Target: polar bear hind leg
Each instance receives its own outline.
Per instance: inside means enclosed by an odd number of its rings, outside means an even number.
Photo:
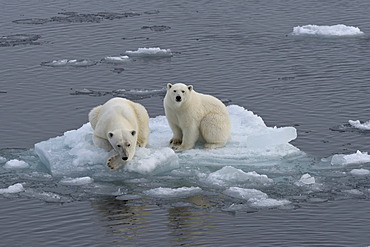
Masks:
[[[137,145],[140,147],[146,147],[147,143],[148,145],[149,133],[150,133],[149,126],[149,116],[145,107],[140,104],[136,103],[135,103],[132,105],[138,120],[138,124],[139,124],[138,128],[139,132],[137,138]]]
[[[201,134],[205,143],[204,148],[209,149],[213,149],[223,147],[227,142],[229,138],[230,134],[230,123],[228,118],[221,114],[214,113],[210,113],[203,118],[201,122],[200,127]]]
[[[90,111],[88,116],[89,120],[90,123],[93,129],[95,129],[97,123],[99,118],[100,111],[102,107],[102,105],[98,105],[100,106],[95,107]]]

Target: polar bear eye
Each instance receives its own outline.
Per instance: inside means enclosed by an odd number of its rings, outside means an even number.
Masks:
[[[120,146],[122,145],[117,145],[118,148],[122,147]]]
[[[174,93],[176,93],[176,90],[173,90]]]
[[[127,146],[130,147],[132,145],[128,143]]]
[[[183,91],[182,89],[182,93],[185,93],[184,89]]]

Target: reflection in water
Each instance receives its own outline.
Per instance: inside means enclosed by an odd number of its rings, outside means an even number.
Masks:
[[[213,222],[209,212],[205,209],[212,204],[200,196],[192,196],[187,199],[188,203],[178,203],[178,206],[170,207],[168,201],[163,201],[163,204],[155,206],[147,199],[127,200],[121,201],[111,197],[101,200],[92,202],[92,207],[97,211],[101,213],[101,221],[109,236],[113,237],[113,243],[125,246],[144,246],[152,244],[154,239],[161,245],[168,246],[179,246],[197,243],[198,244],[206,243],[204,237],[211,231],[210,228],[218,225]]]

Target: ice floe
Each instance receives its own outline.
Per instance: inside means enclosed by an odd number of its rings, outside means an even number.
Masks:
[[[13,185],[11,185],[7,188],[0,189],[0,194],[10,194],[17,193],[21,192],[25,190],[22,184],[21,183],[17,183]]]
[[[281,200],[269,198],[267,194],[259,190],[255,189],[249,189],[237,187],[231,187],[222,192],[226,195],[247,201],[250,207],[259,208],[265,208],[278,207],[290,204],[291,203],[289,200],[283,199]]]
[[[76,185],[76,186],[88,184],[93,183],[94,181],[93,179],[87,176],[88,177],[71,178],[66,177],[60,180],[60,183],[64,185]]]
[[[5,168],[10,169],[21,169],[28,168],[29,166],[29,164],[22,160],[13,159],[8,161],[7,161],[4,166]]]
[[[148,196],[165,198],[176,197],[187,197],[193,195],[198,194],[202,192],[202,189],[198,187],[191,187],[171,188],[166,188],[158,187],[160,188],[155,188],[148,190],[144,191],[144,194],[148,195]]]
[[[58,60],[54,60],[46,62],[42,62],[41,64],[42,66],[59,67],[69,66],[72,67],[85,67],[92,66],[97,64],[97,62],[92,60],[86,59],[60,59]]]
[[[268,176],[263,174],[261,175],[254,171],[248,172],[244,172],[243,170],[230,166],[226,166],[214,172],[209,174],[206,179],[207,182],[215,185],[222,186],[227,186],[239,184],[247,184],[250,186],[254,186],[271,184],[273,181],[272,179],[268,178]]]
[[[148,58],[152,57],[155,58],[159,58],[164,57],[164,58],[168,57],[172,57],[173,55],[170,49],[162,49],[158,47],[153,48],[149,48],[143,47],[145,48],[139,48],[135,51],[127,51],[126,50],[125,55],[128,55],[130,57],[137,57]]]
[[[370,174],[370,171],[367,169],[359,168],[361,169],[353,169],[350,171],[350,175],[351,174],[355,176],[366,176]]]
[[[334,165],[347,165],[354,164],[369,163],[370,161],[370,155],[366,152],[362,152],[358,150],[357,151],[357,152],[353,154],[347,154],[349,155],[343,154],[335,154],[331,159],[331,164]]]
[[[296,184],[299,186],[302,186],[315,184],[316,181],[315,178],[310,175],[311,174],[305,173],[307,174],[303,174],[300,179]]]
[[[201,166],[209,165],[216,166],[222,166],[226,164],[241,165],[251,165],[266,164],[273,165],[280,162],[283,157],[291,155],[302,155],[301,151],[289,143],[297,137],[296,129],[292,127],[267,127],[261,118],[239,106],[228,106],[232,122],[231,140],[225,147],[213,150],[206,150],[199,146],[194,149],[185,151],[181,153],[176,153],[168,147],[168,142],[172,135],[165,116],[159,116],[150,119],[149,125],[151,130],[148,148],[138,148],[133,160],[115,173],[108,172],[105,163],[110,154],[103,150],[94,146],[92,140],[93,131],[89,123],[76,130],[67,131],[63,136],[57,137],[35,144],[35,151],[46,166],[54,176],[88,176],[92,174],[113,177],[122,172],[135,172],[141,174],[157,174],[172,170],[184,165]],[[229,176],[235,176],[239,179],[269,182],[268,178],[262,175],[234,170],[234,174]],[[213,178],[217,177],[217,172]]]
[[[111,63],[115,64],[120,63],[124,63],[129,61],[130,60],[129,56],[125,55],[123,56],[108,56],[102,59],[103,62]]]
[[[355,120],[349,120],[348,122],[352,127],[362,130],[370,130],[370,121],[365,121],[367,122],[362,123],[358,120],[354,121]]]
[[[293,30],[292,35],[309,36],[332,36],[336,37],[345,36],[356,36],[365,34],[357,27],[349,26],[347,26],[342,24],[338,24],[336,25],[307,25],[294,27]]]

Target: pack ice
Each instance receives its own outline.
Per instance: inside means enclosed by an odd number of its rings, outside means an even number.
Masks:
[[[241,166],[272,165],[279,164],[284,157],[289,156],[301,155],[302,151],[288,143],[298,137],[295,127],[267,127],[261,117],[239,106],[231,105],[227,107],[230,114],[232,124],[231,139],[225,147],[212,150],[206,150],[200,145],[191,150],[176,153],[167,146],[172,134],[165,116],[158,116],[149,120],[150,130],[149,145],[145,148],[137,148],[134,159],[118,170],[113,172],[108,169],[105,164],[106,160],[111,154],[93,145],[92,138],[93,130],[88,122],[78,129],[65,132],[63,136],[57,137],[35,144],[35,151],[44,165],[48,168],[52,175],[59,177],[66,176],[70,177],[85,176],[117,178],[122,179],[122,174],[134,173],[139,174],[162,174],[176,169],[180,167],[197,166]]]

